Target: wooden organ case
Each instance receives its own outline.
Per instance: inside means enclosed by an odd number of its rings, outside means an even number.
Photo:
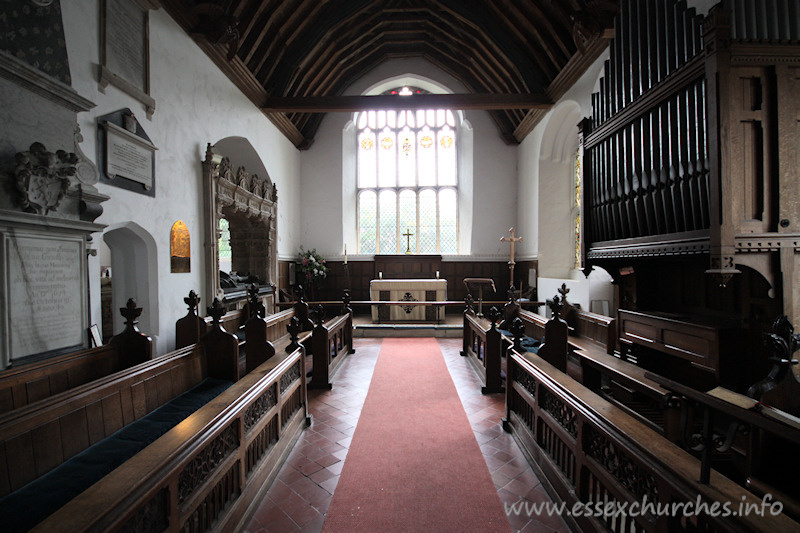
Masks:
[[[580,124],[583,183],[583,258],[585,267],[602,266],[616,279],[619,309],[636,312],[637,321],[651,326],[627,337],[620,318],[620,338],[654,360],[662,356],[662,367],[699,373],[698,383],[722,384],[739,390],[764,375],[761,335],[777,315],[784,312],[794,324],[800,323],[800,156],[800,19],[797,2],[723,0],[703,18],[681,0],[622,0],[598,93],[592,95],[593,114]],[[669,347],[682,344],[681,335],[698,336],[698,323],[703,327],[708,350],[688,356]],[[656,336],[668,323],[671,345]],[[713,342],[730,338],[730,331],[742,336],[736,343]],[[641,331],[653,331],[653,339]]]

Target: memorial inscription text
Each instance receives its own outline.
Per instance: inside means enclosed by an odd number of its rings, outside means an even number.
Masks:
[[[147,37],[146,32],[147,12],[129,0],[106,0],[106,65],[110,70],[130,83],[144,93],[148,93],[147,80]]]
[[[80,345],[84,342],[83,314],[82,245],[76,241],[29,237],[18,237],[7,240],[8,260],[8,289],[9,297],[10,355],[12,360],[31,355],[62,348]]]

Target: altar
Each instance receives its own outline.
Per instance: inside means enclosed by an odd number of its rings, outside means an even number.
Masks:
[[[409,305],[402,305],[372,306],[372,322],[416,321],[421,322],[435,322],[439,319],[436,306],[428,306],[412,305],[416,301],[446,301],[447,280],[441,279],[373,279],[370,283],[370,300],[375,301],[408,301]]]

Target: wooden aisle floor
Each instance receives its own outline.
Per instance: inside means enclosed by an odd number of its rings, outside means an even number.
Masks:
[[[248,533],[320,532],[334,492],[337,485],[368,389],[382,340],[378,338],[360,338],[354,340],[356,353],[343,362],[333,381],[332,391],[309,391],[309,408],[314,422],[301,436],[266,496],[254,514],[247,528]],[[504,394],[481,395],[479,380],[466,360],[459,355],[462,340],[439,338],[438,341],[450,373],[490,472],[501,501],[510,505],[520,501],[541,502],[551,500],[511,436],[503,431],[500,422],[504,414]],[[561,517],[540,516],[533,518],[512,515],[508,518],[513,531],[530,532],[564,532],[569,530]]]

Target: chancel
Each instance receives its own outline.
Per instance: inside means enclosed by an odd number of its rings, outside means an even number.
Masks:
[[[0,322],[0,529],[11,531],[646,531],[800,531],[800,372],[796,363],[800,340],[800,158],[800,0],[583,0],[328,2],[309,0],[17,0],[0,4]],[[588,512],[552,514],[531,505],[543,502]],[[714,506],[742,512],[713,514]]]

